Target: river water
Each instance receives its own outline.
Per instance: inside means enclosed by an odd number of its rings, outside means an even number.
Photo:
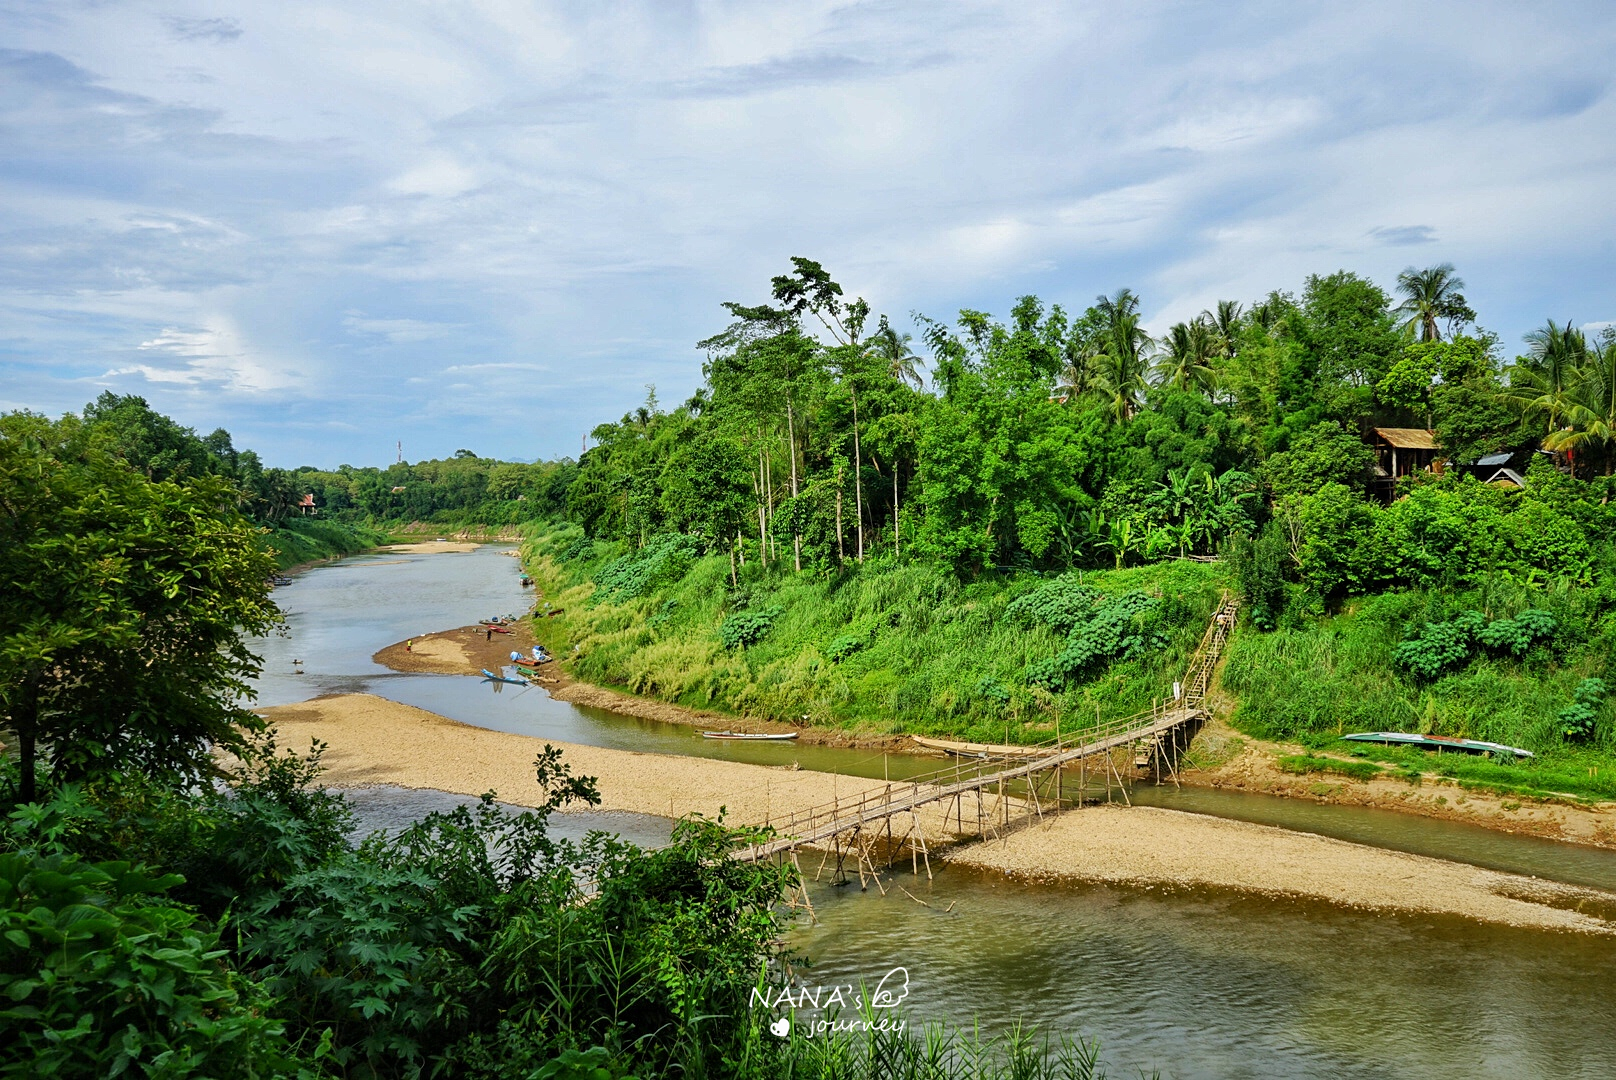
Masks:
[[[900,875],[886,894],[818,885],[811,890],[819,921],[793,932],[811,983],[876,982],[895,966],[907,968],[910,991],[904,1003],[916,1020],[975,1021],[994,1031],[1019,1020],[1097,1038],[1114,1076],[1154,1070],[1171,1077],[1616,1077],[1616,942],[1576,935],[1515,930],[1427,916],[1381,914],[1213,891],[1026,884],[949,866],[931,880]],[[672,754],[698,755],[894,779],[935,768],[935,759],[807,746],[714,743],[690,729],[557,702],[542,691],[463,677],[395,674],[370,661],[371,654],[394,641],[524,607],[515,560],[485,546],[466,554],[362,556],[310,569],[276,594],[288,617],[288,633],[259,642],[266,666],[258,685],[261,704],[281,704],[333,692],[367,692],[418,706],[463,722],[561,741]],[[1616,854],[1398,813],[1233,792],[1139,785],[1133,801],[1264,823],[1616,891]],[[397,828],[425,812],[466,800],[446,793],[377,787],[350,793],[365,828]],[[644,845],[665,841],[670,823],[643,814],[558,815],[558,832],[605,828]]]

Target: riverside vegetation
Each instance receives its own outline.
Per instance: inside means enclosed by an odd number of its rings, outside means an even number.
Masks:
[[[1140,327],[1139,299],[1126,289],[1075,315],[1024,296],[1005,323],[968,309],[951,325],[917,315],[932,372],[928,386],[910,340],[808,259],[797,259],[761,305],[727,304],[731,326],[707,341],[706,385],[668,412],[655,400],[596,432],[568,495],[569,519],[534,533],[525,555],[561,615],[541,631],[583,678],[680,703],[869,732],[948,733],[971,739],[1033,741],[1096,719],[1138,712],[1167,692],[1224,588],[1246,597],[1223,679],[1239,729],[1323,749],[1345,731],[1388,728],[1484,738],[1534,750],[1533,762],[1442,762],[1446,770],[1499,789],[1616,797],[1616,714],[1609,664],[1616,638],[1616,334],[1595,339],[1551,320],[1507,363],[1497,338],[1477,329],[1452,266],[1407,271],[1397,279],[1401,303],[1351,272],[1309,278],[1300,297],[1276,291],[1249,307],[1228,301],[1154,340]],[[1389,503],[1377,497],[1374,453],[1361,434],[1373,425],[1431,427],[1447,466],[1401,478]],[[1489,485],[1470,464],[1499,453],[1525,473],[1525,489]],[[1420,752],[1358,749],[1355,755],[1405,768]]]
[[[727,304],[732,324],[709,340],[706,386],[671,412],[655,400],[597,431],[582,460],[505,470],[468,452],[419,472],[337,470],[318,496],[337,518],[537,521],[524,553],[554,610],[537,629],[585,677],[674,700],[838,727],[1028,740],[1144,706],[1167,690],[1224,588],[1246,599],[1225,672],[1239,727],[1304,743],[1286,768],[1406,774],[1424,755],[1371,749],[1350,760],[1323,752],[1347,726],[1396,727],[1513,741],[1540,752],[1534,762],[1454,762],[1465,783],[1609,797],[1616,560],[1610,545],[1616,347],[1550,322],[1511,364],[1479,329],[1449,266],[1403,274],[1400,306],[1372,283],[1343,271],[1245,307],[1229,302],[1152,340],[1127,289],[1074,316],[1027,296],[1004,323],[970,310],[950,324],[920,317],[930,386],[907,337],[802,258],[759,305]],[[548,750],[534,763],[544,805],[518,814],[487,801],[356,842],[343,799],[320,789],[317,755],[279,751],[240,699],[258,663],[241,642],[275,626],[264,525],[285,525],[319,470],[268,471],[221,432],[200,439],[133,399],[106,398],[60,422],[18,413],[0,419],[0,708],[17,753],[0,777],[0,1069],[4,1075],[713,1077],[1097,1076],[1094,1047],[1012,1033],[993,1046],[939,1031],[829,1040],[777,1039],[745,1002],[778,954],[780,872],[722,857],[755,834],[693,819],[653,853],[599,835],[575,845],[550,838],[547,817],[594,792]],[[1453,468],[1403,480],[1389,505],[1376,500],[1361,429],[1373,423],[1432,427]],[[1527,472],[1524,491],[1489,487],[1462,467],[1497,452]],[[220,774],[213,750],[231,750],[240,763]]]
[[[671,1075],[749,1078],[1098,1076],[1092,1046],[1013,1033],[1000,1040],[931,1031],[782,1039],[765,1030],[774,1016],[749,1006],[753,989],[781,964],[783,868],[733,861],[728,852],[762,834],[696,818],[679,823],[668,846],[648,852],[598,832],[577,843],[552,839],[546,823],[563,806],[598,802],[595,786],[546,747],[533,764],[541,795],[535,809],[512,813],[493,800],[428,817],[394,835],[357,836],[344,797],[321,787],[318,743],[303,755],[281,750],[241,699],[259,663],[243,642],[278,625],[266,578],[275,564],[233,483],[213,471],[155,476],[79,423],[15,414],[0,421],[0,546],[0,690],[8,748],[0,772],[0,1076],[520,1077],[600,1080]]]

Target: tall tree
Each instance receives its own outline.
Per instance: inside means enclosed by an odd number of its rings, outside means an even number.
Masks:
[[[1549,318],[1544,326],[1528,333],[1525,337],[1528,347],[1527,355],[1518,358],[1510,371],[1511,381],[1506,397],[1527,417],[1543,417],[1546,421],[1545,434],[1552,434],[1562,426],[1562,418],[1570,404],[1568,395],[1579,370],[1588,360],[1588,349],[1585,335],[1568,321],[1559,325]]]
[[[1162,339],[1153,369],[1157,384],[1176,390],[1198,392],[1210,395],[1216,380],[1214,362],[1220,350],[1215,329],[1203,316],[1189,322],[1175,324]]]
[[[1464,288],[1464,283],[1450,262],[1418,270],[1410,266],[1398,275],[1397,288],[1404,298],[1397,311],[1407,316],[1403,326],[1404,332],[1412,338],[1417,333],[1421,341],[1427,342],[1441,340],[1438,320],[1454,320],[1467,313],[1473,317],[1460,290]]]
[[[213,749],[241,746],[243,730],[261,729],[262,721],[241,705],[259,665],[244,636],[266,634],[280,619],[266,584],[275,562],[258,544],[259,529],[235,510],[235,489],[222,478],[206,476],[154,481],[128,466],[70,418],[53,423],[26,413],[0,417],[0,600],[0,713],[19,739],[23,801],[32,800],[41,750],[47,771],[59,779],[124,768],[193,778],[210,771]]]
[[[913,354],[910,347],[912,335],[898,332],[889,322],[887,316],[881,315],[876,333],[870,338],[870,346],[873,353],[883,364],[892,378],[905,385],[912,385],[917,389],[923,386],[924,380],[919,370],[922,359]]]
[[[871,309],[862,298],[846,303],[842,302],[843,290],[817,261],[798,256],[792,258],[793,273],[772,279],[773,294],[777,302],[799,319],[806,312],[811,312],[836,342],[830,360],[851,392],[853,413],[854,472],[857,521],[857,557],[862,562],[865,552],[864,520],[858,401],[858,382],[867,355],[860,336]],[[795,468],[793,464],[793,496],[797,494]]]
[[[1140,324],[1138,297],[1129,289],[1123,288],[1113,297],[1099,296],[1095,306],[1103,321],[1102,330],[1095,344],[1096,351],[1090,362],[1093,387],[1104,396],[1110,413],[1118,423],[1133,417],[1145,388],[1145,380],[1154,341]]]

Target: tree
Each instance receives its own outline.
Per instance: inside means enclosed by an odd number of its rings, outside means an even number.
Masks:
[[[266,584],[275,561],[258,543],[259,530],[235,510],[236,492],[226,480],[208,476],[154,482],[128,466],[71,417],[54,423],[28,413],[0,416],[0,599],[0,712],[20,741],[22,801],[32,800],[39,752],[54,778],[69,778],[117,768],[193,777],[210,771],[212,749],[239,746],[243,731],[261,727],[260,719],[240,705],[259,666],[244,638],[269,632],[280,621]]]
[[[1510,371],[1510,388],[1506,396],[1526,418],[1544,417],[1547,424],[1546,433],[1553,433],[1561,427],[1561,419],[1570,404],[1568,393],[1575,382],[1577,372],[1587,363],[1588,351],[1585,335],[1569,323],[1557,324],[1550,318],[1544,326],[1528,333],[1525,337],[1528,347],[1527,355],[1518,358]]]
[[[1563,415],[1566,426],[1550,433],[1543,443],[1544,449],[1576,455],[1589,451],[1604,451],[1606,476],[1616,470],[1616,333],[1607,327],[1598,344],[1585,350],[1583,361],[1575,366],[1565,397]]]
[[[1199,317],[1189,323],[1176,323],[1162,339],[1153,371],[1158,385],[1181,391],[1196,391],[1209,394],[1215,384],[1214,360],[1220,350],[1215,329],[1204,318]]]
[[[1359,438],[1331,420],[1317,424],[1298,435],[1289,450],[1270,456],[1263,466],[1264,477],[1277,502],[1290,495],[1304,495],[1330,483],[1357,487],[1366,482],[1374,462],[1374,451]]]
[[[901,334],[891,326],[886,316],[881,315],[876,333],[872,336],[870,344],[873,354],[883,362],[889,375],[900,383],[913,386],[917,389],[923,386],[924,380],[917,366],[924,361],[910,351],[911,334]]]
[[[1215,309],[1202,312],[1201,320],[1209,325],[1215,334],[1216,341],[1224,359],[1232,359],[1237,351],[1240,335],[1245,323],[1242,313],[1242,307],[1237,301],[1221,300],[1216,303]]]
[[[1475,319],[1460,291],[1464,286],[1463,280],[1458,277],[1452,264],[1443,263],[1420,271],[1410,266],[1397,276],[1397,288],[1404,298],[1397,311],[1408,316],[1403,325],[1404,333],[1410,337],[1418,336],[1421,342],[1430,342],[1442,340],[1437,320],[1448,320],[1450,332]]]
[[[1104,323],[1090,363],[1092,384],[1103,396],[1112,417],[1120,424],[1132,417],[1145,390],[1145,375],[1148,369],[1153,340],[1140,324],[1138,297],[1129,289],[1123,288],[1113,297],[1098,297],[1095,307]]]

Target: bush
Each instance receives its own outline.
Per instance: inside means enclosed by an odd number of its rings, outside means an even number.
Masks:
[[[1564,737],[1569,740],[1581,742],[1590,740],[1594,734],[1599,711],[1608,691],[1605,681],[1595,677],[1583,679],[1574,692],[1573,702],[1559,713],[1558,720]]]
[[[776,605],[761,609],[734,612],[725,617],[719,628],[720,641],[727,650],[756,644],[764,637],[784,610]]]
[[[1106,603],[1090,608],[1087,618],[1072,627],[1065,647],[1055,658],[1036,661],[1027,667],[1026,682],[1059,690],[1068,683],[1086,679],[1114,660],[1125,660],[1165,647],[1168,638],[1160,629],[1162,601],[1142,593],[1130,592]]]
[[[1557,620],[1545,610],[1529,609],[1510,619],[1500,619],[1488,624],[1478,611],[1466,611],[1446,622],[1427,623],[1416,636],[1399,645],[1394,656],[1396,662],[1420,679],[1432,681],[1447,671],[1462,667],[1472,659],[1480,645],[1493,652],[1520,658],[1553,636],[1558,627]]]
[[[291,1068],[281,1022],[267,1015],[264,995],[226,966],[219,937],[193,913],[168,901],[164,894],[182,881],[178,875],[157,875],[121,859],[90,863],[73,854],[32,849],[0,855],[0,1030],[6,1047],[0,1077],[159,1075],[166,1077],[270,1075]]]
[[[596,574],[595,601],[632,599],[643,596],[661,586],[676,582],[686,574],[693,559],[700,555],[701,545],[697,539],[683,534],[670,533],[654,537],[640,549],[616,558]]]

